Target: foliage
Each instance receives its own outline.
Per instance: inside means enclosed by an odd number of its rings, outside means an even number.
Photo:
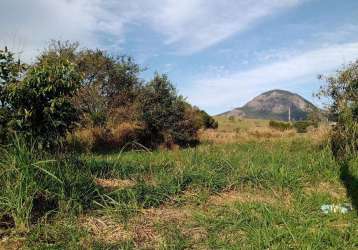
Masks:
[[[0,148],[0,181],[2,184],[0,187],[0,219],[4,217],[8,218],[7,223],[14,224],[17,231],[22,232],[28,231],[31,223],[35,222],[47,213],[61,210],[64,212],[78,212],[90,207],[98,193],[89,171],[77,159],[69,157],[52,160],[47,160],[45,153],[36,149],[34,140],[30,143],[23,138],[15,136],[12,140],[9,146]]]
[[[201,127],[208,129],[217,129],[218,127],[218,122],[212,117],[207,113],[203,110],[199,110],[202,121],[202,123]]]
[[[105,52],[100,50],[84,50],[79,52],[77,62],[79,70],[84,76],[84,80],[81,89],[74,100],[81,107],[84,114],[88,114],[93,126],[104,125],[108,118],[112,123],[122,121],[123,116],[119,115],[117,110],[124,107],[130,109],[133,105],[140,91],[142,84],[138,74],[142,71],[139,65],[134,62],[132,58],[124,56],[116,58],[109,55]]]
[[[40,55],[39,60],[42,63],[52,63],[59,60],[68,60],[75,64],[77,70],[83,77],[80,89],[72,100],[81,112],[83,125],[98,126],[105,126],[108,117],[112,122],[120,122],[124,116],[120,116],[116,110],[125,107],[130,108],[133,104],[140,91],[142,85],[142,81],[139,77],[139,73],[142,72],[142,68],[130,57],[124,56],[114,57],[102,50],[79,49],[79,43],[52,41],[47,49]]]
[[[336,157],[341,158],[349,158],[357,155],[358,149],[358,61],[338,71],[336,75],[325,78],[327,85],[321,88],[321,94],[330,98],[331,102],[329,109],[332,115],[337,122],[333,129],[332,138],[332,149]]]
[[[176,91],[166,75],[162,75],[156,74],[153,80],[152,80],[144,87],[139,100],[139,107],[140,121],[143,122],[146,132],[146,144],[153,146],[165,143],[187,144],[196,140],[196,135],[197,129],[194,125],[194,121],[186,116],[187,105],[183,99],[177,95]]]
[[[59,142],[63,142],[62,138],[66,135],[71,146],[84,144],[85,151],[97,149],[118,149],[129,143],[135,141],[150,147],[156,147],[161,144],[170,147],[177,144],[184,146],[192,145],[198,143],[197,132],[200,128],[217,128],[218,124],[213,118],[204,111],[192,106],[182,97],[178,95],[166,75],[155,74],[153,81],[146,83],[139,77],[143,69],[130,57],[124,56],[115,57],[102,50],[80,49],[78,43],[51,41],[48,47],[38,56],[35,64],[31,65],[27,71],[18,71],[16,76],[9,71],[3,72],[14,77],[2,77],[8,79],[1,92],[0,127],[2,134],[8,134],[7,129],[23,133],[30,137],[35,137],[37,142],[43,146],[49,148]],[[134,129],[129,136],[116,136],[115,130],[123,124],[136,124],[141,129]],[[82,131],[89,128],[93,132],[87,141],[67,134],[75,128]],[[13,61],[12,54],[2,53],[8,57],[6,68],[22,68]]]
[[[8,105],[8,98],[5,91],[7,87],[10,83],[17,83],[21,74],[25,69],[26,66],[18,61],[16,62],[14,58],[14,54],[9,51],[6,46],[4,51],[0,49],[0,143],[5,140],[6,135],[7,131],[7,123],[10,118],[11,112]]]
[[[36,64],[30,68],[23,80],[15,83],[10,83],[5,90],[7,102],[12,114],[11,120],[8,122],[8,126],[17,131],[22,132],[37,139],[39,143],[46,147],[53,145],[60,138],[73,128],[78,118],[77,112],[70,99],[78,89],[81,79],[73,64],[67,61],[58,61],[54,64]]]
[[[293,126],[299,134],[300,133],[306,133],[308,128],[309,127],[311,126],[317,128],[318,126],[318,124],[313,122],[314,121],[295,121],[293,124]]]
[[[271,120],[270,119],[269,126],[272,128],[282,131],[288,130],[292,128],[292,125],[290,123],[286,122]]]

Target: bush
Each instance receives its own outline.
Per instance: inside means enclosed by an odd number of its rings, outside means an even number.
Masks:
[[[27,136],[36,138],[36,141],[43,146],[49,148],[58,142],[58,139],[62,138],[67,132],[73,128],[78,116],[75,108],[72,104],[69,99],[73,96],[80,84],[80,75],[75,69],[74,65],[66,61],[58,61],[54,64],[36,64],[29,69],[25,76],[21,81],[9,82],[3,90],[5,105],[9,111],[10,116],[6,118],[6,126]]]
[[[336,76],[325,78],[327,82],[327,86],[321,88],[321,92],[320,94],[328,97],[332,100],[331,105],[329,108],[330,116],[333,117],[336,122],[332,132],[332,150],[335,156],[340,159],[349,159],[358,155],[358,146],[358,61],[338,71]]]
[[[292,128],[292,125],[291,124],[287,122],[284,122],[271,120],[269,122],[269,126],[272,128],[279,130],[279,131],[283,131],[288,130]]]
[[[174,87],[168,79],[166,75],[162,75],[156,74],[153,80],[148,83],[144,88],[139,99],[139,111],[140,121],[144,124],[145,132],[144,144],[150,147],[155,147],[161,144],[178,144],[184,146],[194,143],[197,139],[197,131],[199,128],[195,125],[195,121],[188,114],[188,105],[182,97],[178,96]]]
[[[293,123],[293,127],[295,128],[298,133],[306,133],[308,128],[308,127],[313,126],[313,127],[317,127],[319,125],[312,123],[314,122],[308,121],[297,121]]]
[[[201,127],[207,129],[217,129],[218,127],[218,122],[212,117],[204,111],[202,110],[199,111],[202,122],[202,123]]]

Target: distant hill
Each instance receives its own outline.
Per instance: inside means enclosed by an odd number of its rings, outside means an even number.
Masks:
[[[291,112],[291,120],[302,120],[306,119],[309,112],[318,108],[310,102],[299,95],[288,91],[282,90],[271,90],[260,95],[256,97],[240,108],[236,108],[230,111],[220,114],[220,116],[233,116],[249,118],[262,119],[267,119],[282,120],[287,121],[289,114],[289,108]]]

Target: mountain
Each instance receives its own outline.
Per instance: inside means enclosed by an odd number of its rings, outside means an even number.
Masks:
[[[287,121],[289,116],[289,108],[291,113],[291,120],[302,120],[306,119],[309,112],[313,110],[317,110],[318,108],[308,101],[299,95],[288,91],[282,90],[273,90],[263,93],[256,97],[240,108],[236,108],[230,111],[220,114],[220,116],[235,116],[249,118],[282,120]]]

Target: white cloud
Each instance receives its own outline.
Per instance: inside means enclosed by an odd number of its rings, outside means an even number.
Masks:
[[[231,36],[236,33],[247,29],[257,21],[274,13],[281,9],[293,7],[303,1],[295,0],[247,0],[243,1],[233,0],[223,0],[219,1],[213,0],[183,0],[179,1],[173,0],[167,0],[165,1],[154,1],[158,4],[149,15],[149,20],[156,31],[163,33],[166,37],[166,43],[178,46],[181,52],[186,53],[190,53],[204,49],[213,45]]]
[[[83,41],[85,45],[93,46],[96,42],[95,34],[93,32],[98,26],[98,21],[91,12],[95,10],[95,6],[91,6],[89,1],[70,1],[38,0],[25,1],[17,0],[12,0],[10,1],[1,1],[0,6],[0,46],[7,45],[17,51],[23,51],[22,57],[28,59],[37,53],[40,48],[43,48],[50,39],[76,40]]]
[[[172,46],[179,51],[186,53],[192,53],[214,45],[238,32],[247,29],[257,21],[282,9],[293,7],[299,4],[299,0],[215,0],[123,0],[119,1],[111,0],[6,0],[0,2],[0,46],[8,45],[16,50],[23,50],[23,57],[28,58],[36,54],[38,49],[43,47],[50,39],[73,40],[80,41],[83,45],[92,47],[101,45],[102,36],[110,36],[112,42],[111,46],[118,48],[125,37],[125,33],[132,24],[140,24],[164,36],[163,43]]]
[[[279,88],[290,88],[294,84],[312,82],[316,80],[318,74],[322,74],[329,73],[345,64],[347,64],[358,58],[358,43],[345,43],[347,44],[333,45],[304,52],[293,57],[284,60],[280,60],[264,66],[260,66],[246,71],[240,71],[232,73],[222,77],[202,76],[195,80],[191,88],[186,90],[184,94],[188,96],[189,101],[205,109],[225,111],[235,106],[236,107],[246,102],[250,98],[264,90]]]

